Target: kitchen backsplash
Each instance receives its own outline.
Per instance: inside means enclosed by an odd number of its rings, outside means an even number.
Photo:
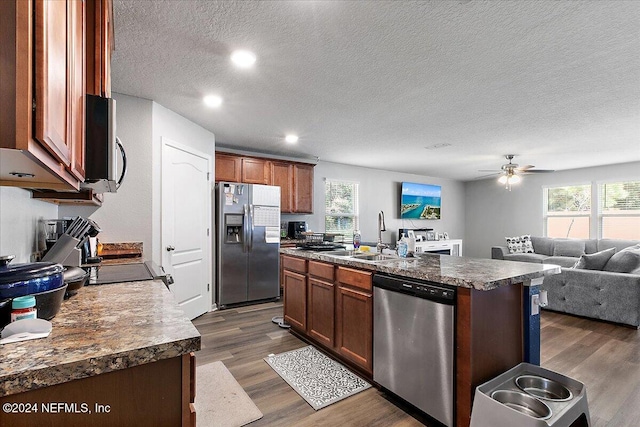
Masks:
[[[32,199],[29,191],[23,189],[11,187],[0,187],[0,255],[15,255],[14,263],[30,262],[31,254],[39,250],[38,241],[36,234],[39,230],[38,223],[40,219],[58,218],[58,209],[57,205]]]

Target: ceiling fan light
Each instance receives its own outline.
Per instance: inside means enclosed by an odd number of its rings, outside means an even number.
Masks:
[[[499,183],[504,185],[505,184],[506,184],[508,179],[507,175],[503,175],[499,177],[498,180]]]
[[[516,184],[520,182],[521,180],[521,178],[517,175],[513,175],[508,178],[509,185],[510,184]]]

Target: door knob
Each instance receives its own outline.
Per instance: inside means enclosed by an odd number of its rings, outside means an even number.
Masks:
[[[170,251],[174,251],[175,249],[175,247],[173,246],[168,246],[167,245],[166,250],[170,252]]]

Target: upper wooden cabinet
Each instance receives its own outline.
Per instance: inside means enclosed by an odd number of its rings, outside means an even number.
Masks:
[[[254,184],[274,185],[281,187],[281,213],[313,213],[313,171],[314,165],[271,159],[243,156],[227,153],[216,153],[215,181],[240,182]]]
[[[94,34],[95,19],[87,19],[87,9],[111,10],[111,0],[68,0],[64,1],[24,0],[22,1],[0,1],[0,112],[0,184],[35,189],[77,191],[84,178],[85,128],[85,96],[88,84],[87,68],[93,65],[94,56],[87,57],[87,45],[94,42],[89,36]],[[108,75],[101,74],[99,80],[109,82]],[[104,36],[112,41],[112,31]],[[103,22],[104,28],[112,28]]]
[[[313,195],[314,171],[312,165],[300,164],[295,164],[294,167],[293,186],[294,212],[299,213],[313,213]]]
[[[237,182],[241,182],[241,166],[242,168],[241,158],[231,155],[216,153],[215,156],[215,181]]]
[[[294,211],[293,198],[293,170],[294,166],[290,163],[284,162],[272,162],[271,175],[271,185],[279,186],[281,189],[281,212],[289,213]]]
[[[270,171],[271,163],[267,160],[255,158],[247,158],[245,157],[241,159],[242,165],[241,169],[242,173],[242,177],[241,182],[252,184],[258,184],[271,185],[271,175]]]

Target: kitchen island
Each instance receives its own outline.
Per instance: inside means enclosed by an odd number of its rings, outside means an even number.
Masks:
[[[0,425],[23,426],[45,425],[58,426],[112,426],[116,425],[161,426],[193,425],[195,418],[192,404],[195,392],[195,361],[191,353],[200,349],[200,335],[160,280],[82,287],[75,296],[64,302],[59,313],[52,320],[53,330],[47,338],[0,345],[0,401],[3,409],[0,413]]]
[[[403,278],[421,280],[455,287],[455,426],[469,426],[474,388],[525,360],[529,362],[535,359],[536,346],[532,345],[531,330],[539,326],[539,316],[530,316],[528,311],[530,296],[546,275],[559,274],[559,266],[512,262],[441,255],[423,255],[417,258],[368,260],[322,252],[312,252],[293,249],[281,249],[282,284],[284,288],[284,316],[295,334],[321,347],[371,380],[375,362],[373,358],[373,276],[379,272]]]

